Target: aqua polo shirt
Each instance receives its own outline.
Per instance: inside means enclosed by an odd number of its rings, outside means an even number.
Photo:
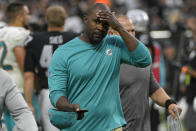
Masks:
[[[126,63],[140,67],[145,67],[151,63],[151,57],[149,52],[147,48],[140,42],[135,50],[131,52],[129,51],[122,38],[118,36],[107,35],[100,44],[94,45],[87,43],[81,40],[77,37],[57,49],[54,54],[51,61],[49,69],[49,76],[48,83],[49,81],[50,99],[52,104],[56,107],[56,103],[61,96],[67,97],[69,101],[73,104],[79,104],[80,108],[84,108],[88,110],[83,119],[78,121],[69,128],[62,130],[65,131],[110,131],[114,129],[122,126],[126,124],[121,106],[119,91],[119,79],[120,63]]]

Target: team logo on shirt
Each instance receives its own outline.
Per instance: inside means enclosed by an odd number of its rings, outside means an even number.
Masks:
[[[110,56],[112,55],[112,50],[110,49],[106,49],[105,53]]]

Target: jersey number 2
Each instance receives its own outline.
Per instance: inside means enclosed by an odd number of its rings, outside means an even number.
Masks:
[[[4,65],[4,61],[6,57],[7,53],[7,47],[5,43],[1,41],[0,44],[0,66],[5,70],[12,70],[12,66],[10,65]]]

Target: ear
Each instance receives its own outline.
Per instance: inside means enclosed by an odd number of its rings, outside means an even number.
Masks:
[[[88,20],[88,18],[89,17],[85,16],[83,18],[84,23],[87,24]]]
[[[16,17],[16,19],[22,21],[23,20],[23,16],[20,12]]]

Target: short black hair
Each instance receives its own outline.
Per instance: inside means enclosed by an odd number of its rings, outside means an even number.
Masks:
[[[14,20],[19,13],[22,13],[23,9],[23,8],[25,5],[25,4],[18,2],[14,2],[12,3],[11,3],[7,6],[6,11],[6,15],[7,21],[8,23]]]

